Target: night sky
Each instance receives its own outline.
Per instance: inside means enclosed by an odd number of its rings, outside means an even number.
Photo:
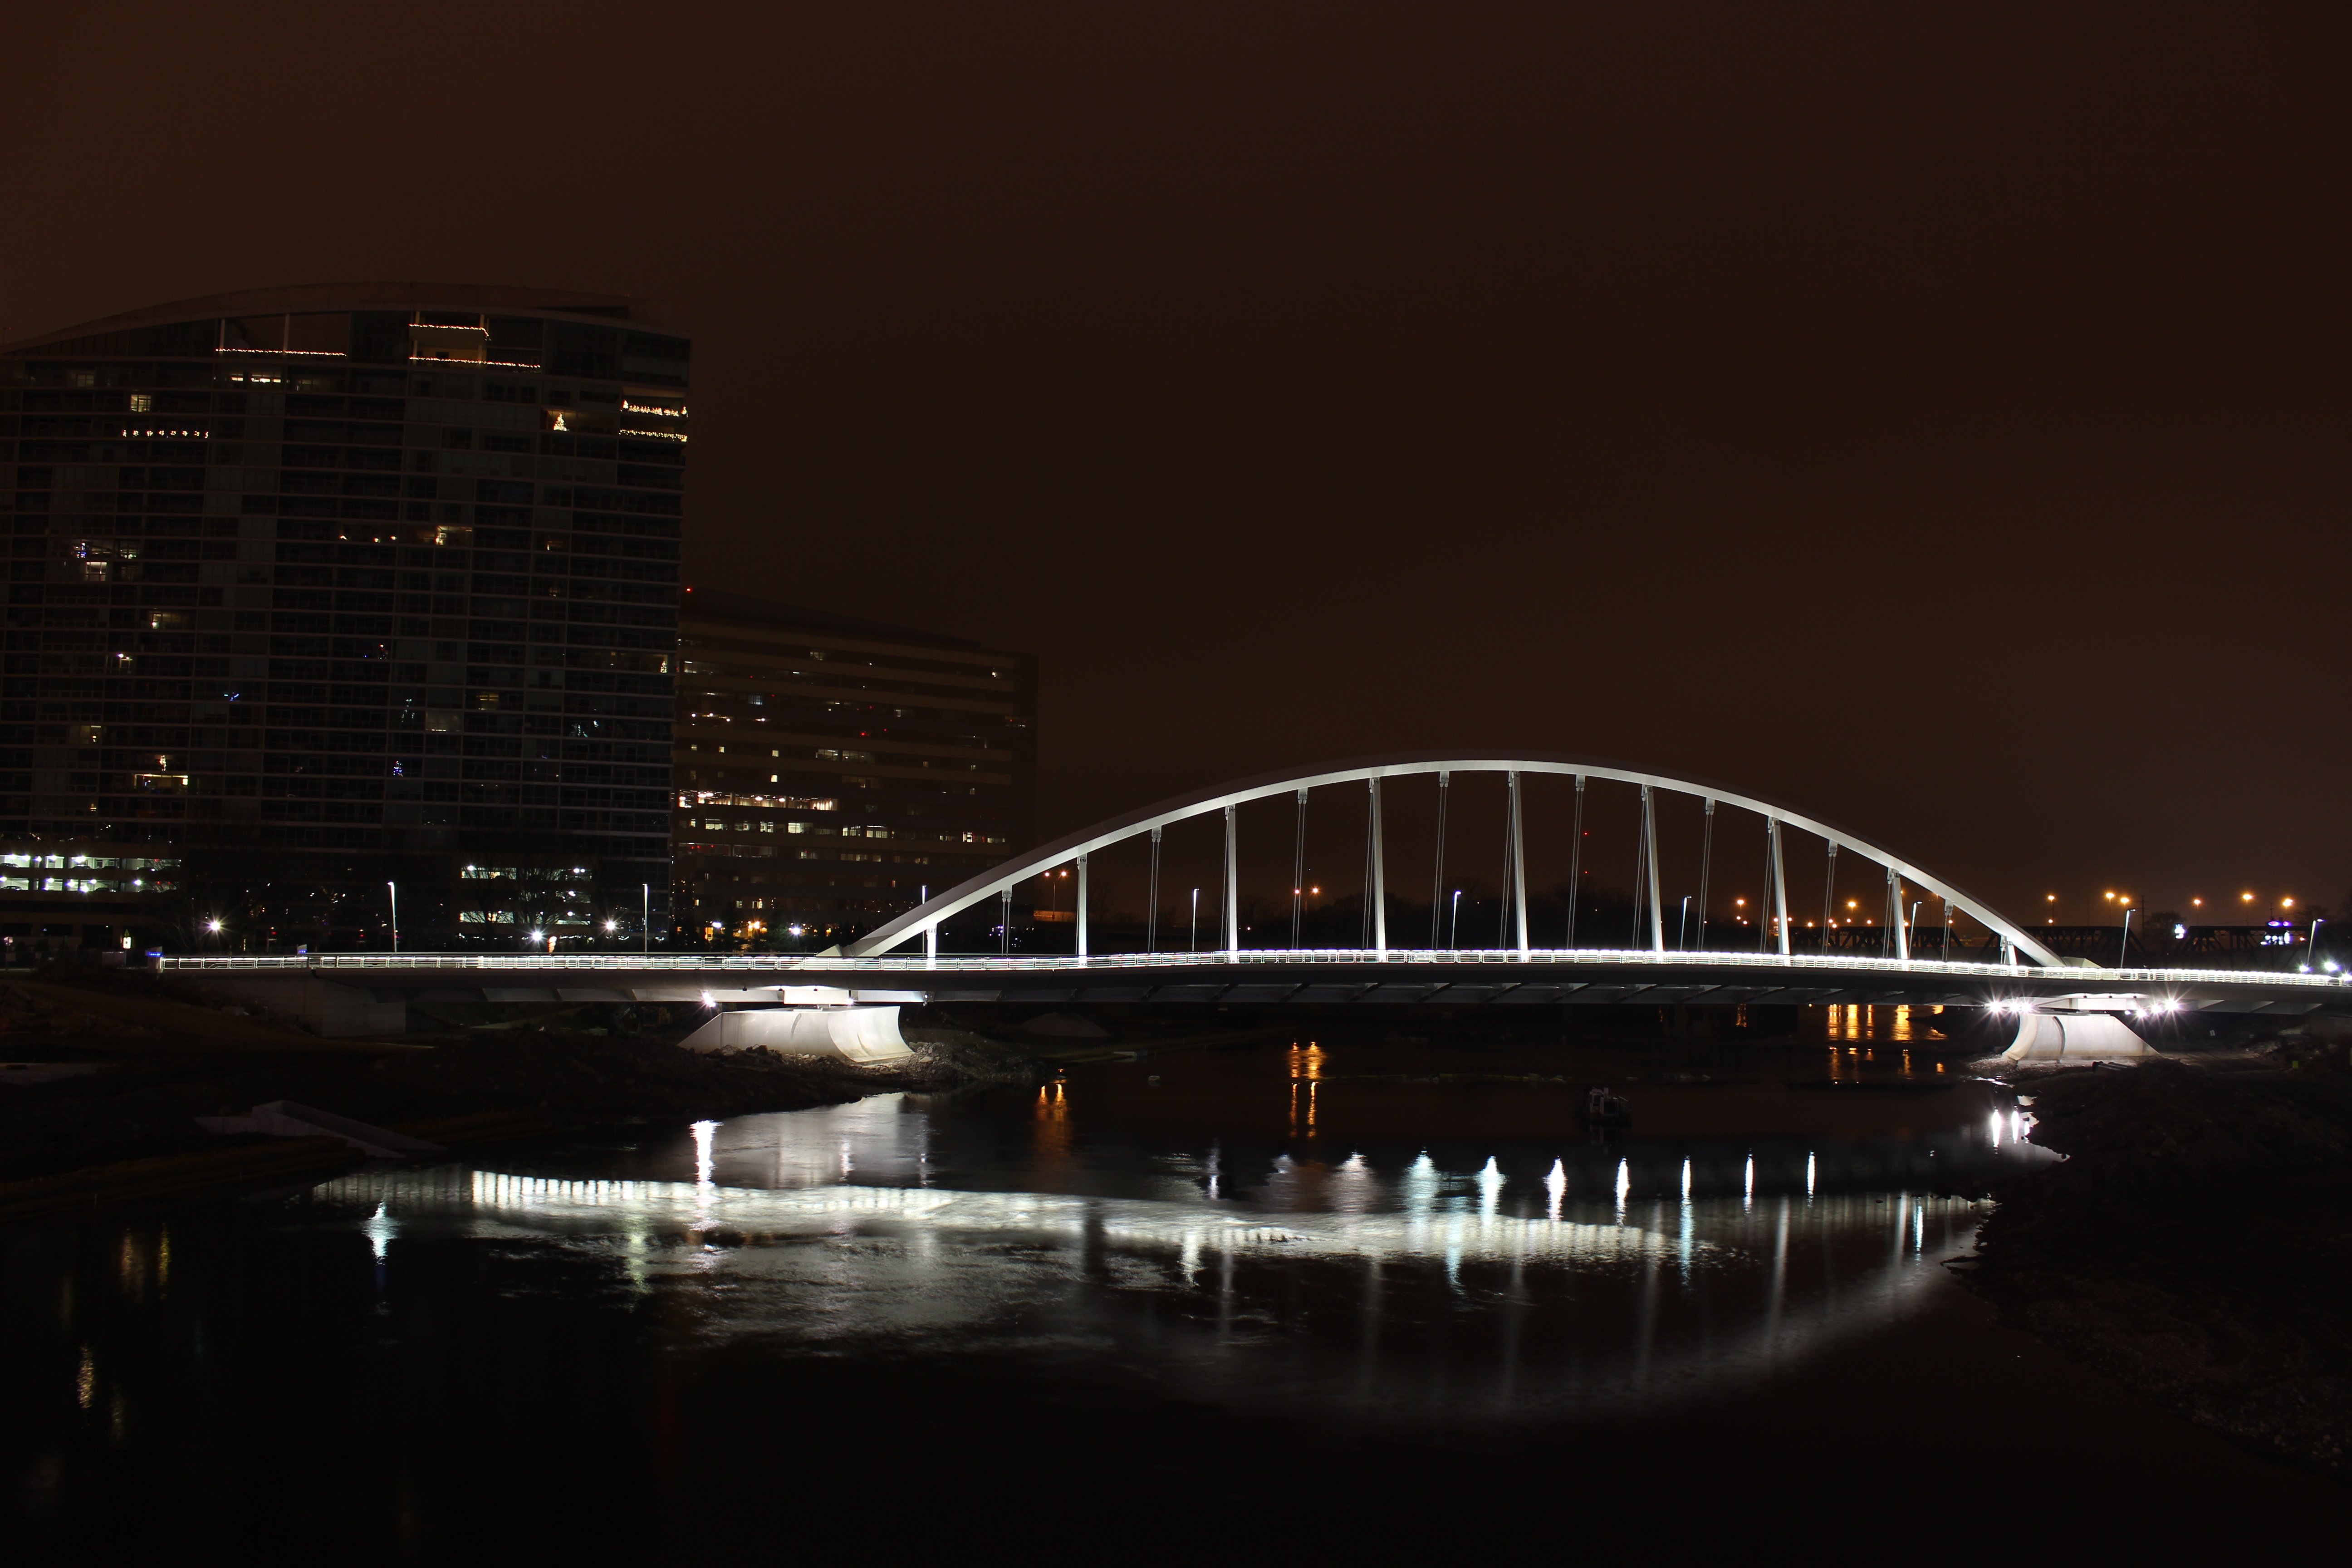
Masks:
[[[1706,775],[1808,806],[2025,915],[2055,890],[2080,919],[2122,886],[2160,908],[2250,889],[2340,904],[2352,882],[2347,668],[2347,12],[2336,5],[24,5],[7,22],[8,244],[0,249],[0,320],[11,340],[166,300],[276,283],[366,279],[523,282],[654,296],[698,338],[688,579],[1033,649],[1044,658],[1043,827],[1049,833],[1216,780],[1333,756],[1458,745],[1584,752]]]

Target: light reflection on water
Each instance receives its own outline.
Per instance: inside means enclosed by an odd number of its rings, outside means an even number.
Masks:
[[[483,1542],[541,1561],[548,1530],[575,1531],[582,1561],[672,1561],[733,1519],[771,1550],[806,1494],[849,1499],[846,1517],[888,1521],[946,1490],[972,1519],[1047,1498],[1114,1497],[1121,1521],[1177,1503],[1254,1540],[1318,1495],[1352,1500],[1312,1526],[1385,1542],[1396,1519],[1515,1507],[1549,1520],[1601,1497],[1639,1531],[1769,1518],[1830,1476],[1894,1498],[1994,1455],[2035,1474],[2108,1462],[2111,1490],[2153,1455],[2185,1500],[2234,1454],[2190,1447],[2120,1394],[2062,1384],[1944,1275],[1984,1212],[1963,1194],[2042,1160],[2009,1096],[1976,1080],[1853,1086],[1774,1076],[1813,1051],[1663,1047],[1632,1064],[1635,1131],[1592,1140],[1575,1124],[1590,1082],[1626,1069],[1612,1053],[1301,1041],[1298,1046],[1099,1064],[1057,1083],[553,1140],[152,1217],[99,1218],[0,1252],[15,1349],[0,1368],[0,1470],[56,1536],[146,1520],[177,1538],[283,1513],[319,1543],[404,1542],[400,1561],[473,1561]]]
[[[450,1165],[354,1175],[320,1187],[303,1205],[313,1221],[348,1216],[397,1268],[403,1247],[493,1243],[592,1262],[641,1294],[692,1296],[691,1343],[741,1341],[892,1356],[1150,1358],[1202,1398],[1409,1421],[1571,1417],[1714,1396],[1807,1362],[1916,1310],[1943,1260],[1967,1248],[1981,1212],[1977,1203],[1850,1179],[1880,1168],[1851,1151],[1759,1142],[1731,1156],[1639,1145],[1493,1149],[1475,1163],[1389,1148],[1326,1158],[1131,1147],[1081,1140],[1069,1085],[1051,1084],[1027,1101],[1025,1135],[1007,1143],[1006,1097],[962,1106],[892,1094],[823,1110],[697,1124],[676,1158],[651,1150],[629,1176],[593,1173],[599,1158],[582,1153],[525,1168]],[[2006,1163],[2042,1157],[2018,1146],[2012,1112],[1934,1136],[1938,1152]],[[1824,1152],[1848,1180],[1822,1176]]]

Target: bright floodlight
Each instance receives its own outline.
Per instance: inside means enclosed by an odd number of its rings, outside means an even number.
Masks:
[[[223,929],[223,922],[217,919],[207,921],[206,927],[207,932],[217,933]]]
[[[529,939],[534,942],[542,939],[542,932],[538,930],[532,930],[529,934]]]
[[[608,934],[617,931],[617,922],[608,920],[604,922],[604,929]]]

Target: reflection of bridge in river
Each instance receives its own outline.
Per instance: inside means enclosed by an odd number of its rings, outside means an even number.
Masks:
[[[1318,1164],[1215,1148],[1076,1167],[1028,1165],[1038,1182],[1091,1184],[1093,1193],[971,1184],[1005,1176],[1000,1129],[929,1114],[919,1098],[887,1095],[845,1106],[698,1126],[692,1179],[451,1167],[354,1175],[318,1188],[317,1200],[360,1205],[382,1255],[405,1235],[539,1244],[593,1258],[643,1286],[703,1280],[719,1291],[704,1307],[709,1334],[781,1334],[836,1349],[867,1337],[898,1345],[979,1345],[993,1334],[1116,1336],[1143,1321],[1196,1335],[1192,1365],[1206,1391],[1247,1403],[1346,1384],[1350,1401],[1402,1415],[1590,1413],[1748,1382],[1915,1310],[1936,1287],[1938,1260],[1968,1248],[1980,1206],[1907,1185],[1902,1171],[2032,1162],[2007,1118],[1916,1139],[1760,1142],[1736,1159],[1729,1146],[1495,1146],[1483,1159],[1380,1151]],[[1440,1303],[1454,1332],[1509,1335],[1513,1382],[1440,1393],[1418,1348],[1429,1303]],[[1266,1323],[1302,1300],[1319,1302],[1285,1352],[1284,1395],[1268,1394]]]

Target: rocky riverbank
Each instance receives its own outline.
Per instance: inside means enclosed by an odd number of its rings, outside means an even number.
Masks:
[[[2161,1061],[2123,1070],[2079,1068],[2020,1077],[2036,1122],[2032,1141],[2065,1155],[2065,1162],[2005,1185],[1979,1238],[1979,1258],[1962,1270],[2008,1322],[2247,1447],[2345,1481],[2352,1474],[2352,1077],[2341,1047],[2302,1043],[2235,1062]]]
[[[232,1178],[240,1163],[223,1152],[249,1143],[257,1173],[282,1163],[283,1149],[204,1131],[196,1117],[234,1115],[280,1099],[451,1144],[630,1121],[717,1118],[837,1103],[886,1089],[944,1090],[983,1080],[1024,1080],[1037,1070],[1016,1053],[959,1031],[911,1031],[915,1058],[882,1067],[752,1050],[709,1056],[678,1048],[672,1037],[688,1027],[631,1035],[560,1026],[371,1043],[326,1040],[223,999],[130,975],[52,973],[0,984],[0,1209],[52,1191],[68,1173],[75,1192],[112,1192],[103,1169],[202,1170]]]

